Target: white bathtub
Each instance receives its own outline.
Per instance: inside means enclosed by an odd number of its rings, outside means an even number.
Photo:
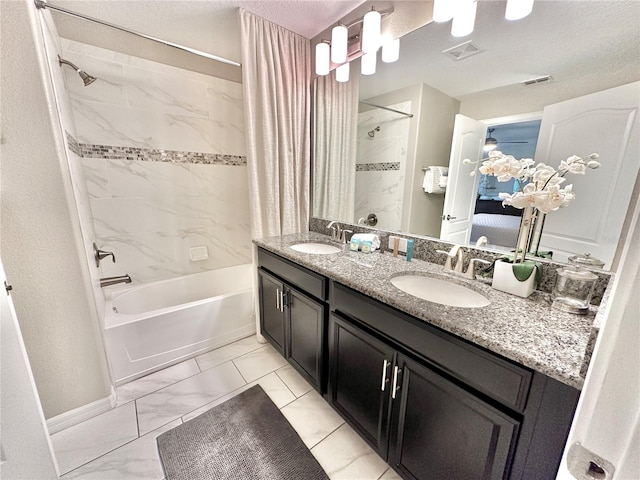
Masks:
[[[252,264],[246,264],[132,287],[116,291],[107,299],[105,317],[105,342],[116,385],[120,385],[152,372],[255,333],[252,292]]]

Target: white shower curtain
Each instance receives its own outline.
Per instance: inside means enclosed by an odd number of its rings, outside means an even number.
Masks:
[[[252,238],[303,232],[308,231],[309,209],[310,148],[310,40],[239,8],[241,32],[243,86],[252,225]]]
[[[349,82],[340,83],[336,81],[333,74],[318,77],[316,83],[314,119],[315,127],[313,195],[314,215],[326,219],[354,222],[355,198],[355,187],[359,82],[359,75],[352,75]]]

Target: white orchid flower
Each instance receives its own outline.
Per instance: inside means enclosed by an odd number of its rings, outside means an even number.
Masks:
[[[550,178],[556,174],[556,170],[552,167],[544,164],[538,164],[532,177],[533,181],[543,186]]]

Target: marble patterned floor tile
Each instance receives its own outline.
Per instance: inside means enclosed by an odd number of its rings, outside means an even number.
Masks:
[[[365,480],[376,479],[384,473],[388,466],[374,451],[350,426],[345,423],[314,447],[311,451],[331,480]]]
[[[312,448],[345,422],[316,391],[311,391],[288,405],[281,409],[282,413],[297,432],[307,447]]]
[[[231,361],[223,364],[136,400],[140,435],[147,433],[175,419],[233,391],[247,384]]]
[[[245,380],[249,383],[282,367],[288,363],[272,346],[267,344],[261,348],[233,360],[233,361]]]
[[[258,349],[264,346],[264,344],[259,343],[255,334],[228,345],[219,348],[198,356],[195,358],[201,370],[203,371],[241,356]]]
[[[259,384],[277,407],[282,408],[296,399],[289,389],[275,373],[272,373],[263,377],[258,380],[241,387],[233,392],[187,414],[182,416],[183,421],[187,421],[232,398],[253,386]]]
[[[160,480],[164,478],[164,472],[159,458],[156,440],[157,436],[181,424],[182,420],[178,419],[102,456],[83,466],[70,472],[62,477],[63,480],[128,480],[133,479],[140,480],[144,479],[155,480]]]
[[[50,437],[61,474],[66,473],[92,460],[137,438],[138,434],[135,404],[129,403],[56,433]]]
[[[194,359],[190,359],[180,363],[143,377],[116,388],[116,392],[118,405],[122,405],[173,384],[179,381],[200,373],[198,365]]]
[[[402,480],[400,476],[390,467],[389,467],[378,480]]]
[[[291,365],[287,364],[275,372],[282,380],[296,397],[298,398],[312,390],[314,387],[303,378]]]

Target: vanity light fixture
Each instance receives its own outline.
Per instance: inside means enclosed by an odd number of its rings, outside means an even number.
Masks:
[[[532,11],[534,0],[507,0],[505,15],[506,20],[518,20],[523,18],[529,15]]]
[[[322,41],[316,45],[316,62],[315,69],[317,75],[327,75],[330,70],[330,45],[326,41]]]
[[[347,61],[348,39],[348,29],[345,25],[339,24],[332,28],[331,44],[330,48],[331,52],[331,62],[337,64],[341,64]]]
[[[336,68],[336,81],[339,82],[347,82],[349,81],[350,71],[350,65],[348,62],[341,65]]]
[[[383,44],[381,58],[384,63],[393,63],[399,59],[399,49],[400,39],[394,39]]]
[[[474,29],[477,7],[477,0],[459,0],[457,7],[453,16],[451,31],[452,36],[460,37],[466,36],[472,33]]]
[[[381,14],[372,7],[372,10],[365,14],[363,20],[361,48],[364,54],[374,53],[379,49],[381,41]]]
[[[450,0],[434,0],[433,11],[432,17],[434,22],[441,23],[446,22],[452,19],[454,14],[454,2]]]
[[[361,75],[372,75],[376,72],[377,52],[375,51],[371,53],[365,53],[361,58]]]

